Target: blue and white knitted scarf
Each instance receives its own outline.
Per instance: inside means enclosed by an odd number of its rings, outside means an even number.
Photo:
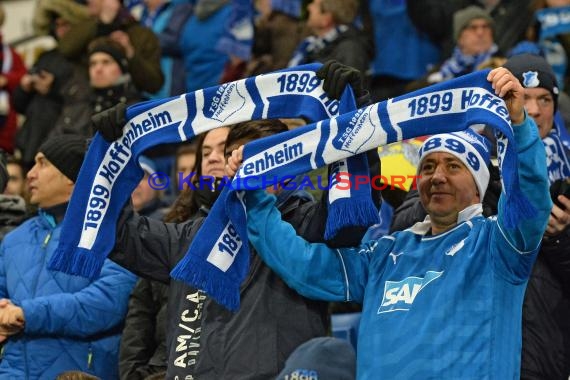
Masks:
[[[551,184],[560,179],[570,178],[570,165],[563,145],[560,139],[559,133],[557,129],[553,128],[549,134],[542,140],[545,147],[549,182]]]
[[[347,88],[340,101],[329,98],[321,87],[322,80],[316,77],[315,72],[321,65],[311,64],[225,84],[167,99],[139,103],[127,108],[127,124],[123,129],[123,136],[113,143],[106,142],[97,134],[91,143],[78,177],[62,227],[62,240],[49,265],[51,269],[92,278],[98,275],[106,257],[114,246],[117,220],[121,210],[144,175],[138,163],[138,158],[146,149],[160,144],[184,141],[209,130],[249,120],[298,117],[311,121],[324,120],[357,107],[351,90]],[[367,171],[357,171],[367,166],[365,155],[346,160],[342,165],[356,175],[366,175]],[[357,218],[358,212],[338,206],[341,212],[347,212],[347,218],[331,218],[332,223],[340,224],[329,229],[334,232],[345,222],[351,225]],[[332,211],[341,202],[330,196]],[[361,221],[363,226],[377,221],[377,214],[370,220]],[[354,196],[371,197],[363,190]],[[374,209],[372,205],[372,212],[364,212],[365,215],[373,215]]]
[[[515,225],[516,219],[534,216],[535,210],[522,193],[519,186],[516,146],[508,112],[503,100],[495,95],[490,83],[486,79],[489,69],[451,80],[411,93],[288,132],[272,136],[246,144],[244,151],[244,161],[232,183],[237,189],[245,189],[245,185],[262,187],[264,177],[294,175],[395,142],[419,136],[464,130],[474,124],[484,124],[493,127],[497,138],[499,165],[501,169],[503,190],[509,202],[502,203],[510,208],[505,221],[507,228]],[[239,307],[239,286],[245,278],[248,270],[249,257],[246,216],[242,193],[225,188],[191,245],[188,254],[172,271],[171,276],[204,290],[214,299],[232,311]],[[485,165],[482,161],[472,165]]]
[[[452,56],[443,63],[438,71],[429,75],[428,82],[432,83],[436,83],[456,77],[477,70],[478,65],[484,62],[493,56],[498,50],[497,44],[493,44],[489,50],[483,53],[475,55],[467,55],[462,53],[459,47],[455,47]]]
[[[313,36],[309,36],[300,42],[293,54],[293,56],[289,62],[288,67],[296,66],[310,61],[310,55],[322,50],[336,40],[341,34],[346,32],[349,28],[347,25],[339,25],[321,37]]]

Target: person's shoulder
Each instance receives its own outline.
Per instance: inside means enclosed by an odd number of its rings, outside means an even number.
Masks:
[[[149,28],[135,21],[136,22],[131,22],[127,24],[125,28],[125,32],[131,37],[143,37],[143,36],[147,39],[152,39],[158,41],[157,35]]]
[[[35,216],[28,219],[5,235],[4,239],[1,242],[7,246],[17,244],[24,242],[30,244],[31,242],[30,231],[36,228],[39,224],[39,216]]]

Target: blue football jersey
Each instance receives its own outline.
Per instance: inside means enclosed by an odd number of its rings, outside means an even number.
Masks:
[[[528,117],[523,124],[514,128],[519,156],[519,176],[521,189],[538,212],[533,220],[518,220],[512,228],[505,228],[504,220],[512,208],[501,195],[498,217],[483,218],[481,204],[474,204],[459,213],[457,224],[446,232],[430,236],[431,225],[429,218],[406,230],[368,242],[357,248],[333,250],[322,244],[310,244],[296,235],[293,227],[282,221],[279,211],[273,206],[275,198],[260,191],[247,193],[248,237],[260,256],[288,285],[306,297],[330,301],[355,301],[363,304],[357,351],[357,378],[362,379],[518,379],[520,370],[522,304],[525,289],[552,206],[549,196],[544,146],[538,136],[536,124]]]

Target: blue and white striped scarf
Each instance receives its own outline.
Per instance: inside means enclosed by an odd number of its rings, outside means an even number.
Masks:
[[[475,71],[479,65],[493,56],[498,50],[497,44],[493,44],[488,51],[475,55],[467,55],[462,53],[460,48],[456,46],[451,57],[442,64],[438,72],[433,73],[429,75],[428,80],[429,83],[435,83],[457,77],[458,76]]]
[[[547,164],[548,175],[550,184],[551,184],[558,180],[563,179],[570,178],[570,165],[563,145],[560,139],[559,133],[557,129],[553,128],[549,134],[542,140],[545,147]]]
[[[351,90],[347,89],[339,101],[329,98],[322,88],[322,80],[316,77],[315,72],[322,65],[313,64],[258,76],[166,99],[144,102],[127,108],[127,124],[123,129],[123,136],[111,144],[97,134],[91,144],[79,174],[63,224],[62,239],[50,263],[51,269],[92,278],[98,275],[105,259],[114,246],[117,221],[121,210],[144,175],[137,158],[148,148],[161,144],[184,141],[209,130],[249,120],[298,117],[311,121],[324,120],[357,107]],[[333,215],[336,210],[347,218],[331,218],[330,233],[334,234],[345,222],[349,225],[366,225],[375,223],[377,219],[372,201],[363,204],[372,210],[360,212],[372,219],[358,221],[359,212],[347,207],[347,201],[341,196],[334,197],[338,192],[353,197],[371,198],[364,188],[359,192],[337,189],[331,190],[329,198]],[[367,175],[365,155],[344,160],[342,166],[355,175]]]
[[[474,124],[484,124],[493,127],[497,138],[499,164],[501,171],[502,190],[509,201],[502,203],[510,208],[505,224],[507,228],[514,226],[517,220],[534,216],[536,211],[521,191],[519,185],[516,145],[508,111],[503,100],[495,95],[490,83],[486,79],[489,70],[484,70],[441,83],[415,92],[382,102],[292,131],[272,136],[246,144],[244,151],[244,161],[232,183],[238,189],[248,186],[263,186],[263,177],[294,175],[398,141],[425,135],[461,131]],[[214,299],[232,311],[239,307],[239,286],[245,278],[249,267],[249,255],[246,216],[242,193],[225,188],[192,243],[188,253],[172,271],[171,276],[204,290]]]
[[[323,37],[313,36],[308,36],[299,44],[294,52],[292,57],[288,64],[288,67],[296,66],[311,61],[310,56],[316,52],[319,52],[332,43],[343,33],[344,33],[349,29],[347,25],[339,25],[325,34]]]

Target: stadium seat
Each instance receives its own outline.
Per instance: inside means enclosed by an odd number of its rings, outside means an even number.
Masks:
[[[331,318],[332,330],[332,335],[335,337],[348,340],[353,346],[355,350],[357,346],[358,328],[360,323],[361,313],[357,312],[358,313],[352,313],[332,314]]]

